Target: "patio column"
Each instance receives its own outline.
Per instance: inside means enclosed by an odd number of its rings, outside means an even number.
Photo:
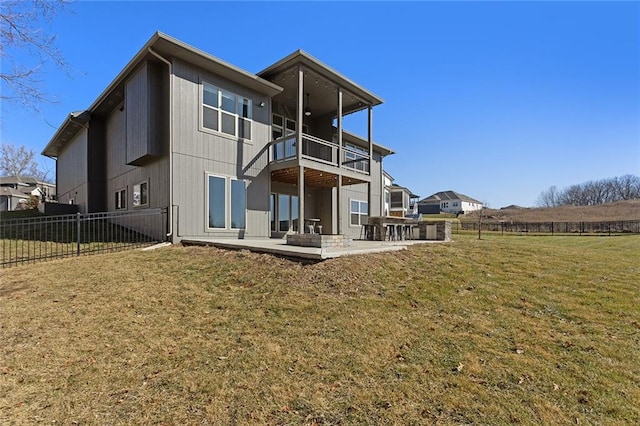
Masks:
[[[368,106],[368,134],[369,154],[369,158],[368,162],[369,168],[369,176],[372,176],[372,169],[373,161],[372,163],[373,151],[373,140],[372,136],[373,126],[373,119],[372,106],[370,103]],[[372,185],[369,181],[368,188],[368,202],[369,216],[371,216],[373,196],[372,191]],[[383,192],[380,197],[384,197]]]
[[[342,167],[343,149],[343,110],[342,112],[343,104],[343,94],[342,90],[339,86],[337,89],[337,133],[338,155],[337,164],[338,164],[337,189],[336,207],[337,227],[337,233],[342,235],[341,215],[342,177],[341,173]]]
[[[343,155],[342,151],[343,147],[342,139],[343,133],[343,94],[342,90],[339,86],[337,89],[337,133],[338,155],[338,161],[337,163],[340,169],[342,168],[342,159]]]
[[[303,113],[304,91],[304,70],[302,66],[298,64],[298,87],[296,113],[296,147],[297,163],[300,164],[302,157],[302,131]],[[304,234],[305,219],[304,212],[304,203],[305,199],[304,194],[304,167],[299,165],[298,188],[298,211],[299,215],[298,234]]]
[[[384,177],[383,156],[381,156],[380,165],[381,174],[380,177],[380,212],[379,216],[385,216],[384,211],[385,213],[385,191],[386,189],[384,183]]]
[[[297,95],[296,118],[296,151],[298,163],[299,163],[302,157],[302,132],[304,100],[304,69],[300,64],[298,67],[298,91]]]
[[[341,208],[342,202],[341,204],[342,190],[342,176],[339,174],[337,178],[337,195],[336,199],[337,201],[336,205],[337,219],[337,234],[342,234]]]
[[[304,234],[305,232],[304,208],[305,192],[304,166],[299,166],[298,187],[299,219],[298,230],[298,234]]]

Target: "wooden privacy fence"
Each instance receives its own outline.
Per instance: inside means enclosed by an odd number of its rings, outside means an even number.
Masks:
[[[560,221],[548,222],[526,222],[504,221],[484,221],[481,223],[460,221],[460,230],[478,231],[480,226],[482,226],[481,231],[507,233],[520,233],[524,234],[531,233],[539,234],[578,235],[609,235],[632,234],[640,234],[640,220],[628,220],[623,221],[617,221],[565,222]]]
[[[161,209],[148,209],[130,212],[116,212],[49,216],[0,220],[1,259],[1,268],[44,260],[85,254],[116,251],[148,245],[166,240],[167,220],[167,208]]]

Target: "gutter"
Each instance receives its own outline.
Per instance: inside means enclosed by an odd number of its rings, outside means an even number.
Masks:
[[[169,206],[167,214],[168,214],[168,227],[167,238],[173,240],[173,198],[174,200],[173,191],[173,127],[172,123],[173,117],[173,70],[172,63],[157,53],[149,46],[148,52],[167,65],[169,72],[169,126],[168,124],[169,139]]]

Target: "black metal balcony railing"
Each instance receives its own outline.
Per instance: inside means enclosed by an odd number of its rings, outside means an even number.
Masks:
[[[340,162],[338,161],[339,155],[339,145],[308,134],[302,133],[302,158],[334,166],[369,174],[369,155],[366,151],[347,147],[342,147],[342,158]],[[277,162],[284,161],[293,159],[297,157],[296,145],[297,135],[295,133],[277,139],[271,142],[271,162]]]

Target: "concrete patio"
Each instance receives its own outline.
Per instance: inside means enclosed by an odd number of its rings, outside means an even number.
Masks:
[[[218,248],[238,250],[247,250],[260,253],[265,253],[294,258],[313,260],[322,260],[344,256],[405,250],[411,245],[420,244],[442,243],[444,241],[411,240],[397,241],[381,241],[353,240],[350,247],[337,247],[321,248],[286,245],[286,239],[256,239],[245,239],[199,238],[197,239],[182,239],[181,244],[188,245],[212,246]]]

